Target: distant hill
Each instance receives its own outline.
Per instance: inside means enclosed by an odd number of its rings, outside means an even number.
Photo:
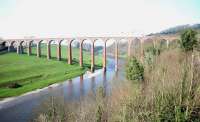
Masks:
[[[158,36],[158,37],[163,35],[165,37],[175,37],[173,36],[177,37],[180,36],[181,32],[185,30],[190,28],[196,30],[198,33],[197,37],[198,36],[200,39],[200,24],[196,24],[192,25],[189,24],[185,25],[181,25],[169,28],[160,32],[156,33],[152,33],[148,35],[146,35],[147,39],[146,38],[145,42],[149,42],[153,40],[148,40],[148,36],[149,38]],[[120,43],[119,45],[120,49],[119,47],[120,52],[122,55],[127,53],[127,49],[128,47],[127,42],[123,42],[125,43]],[[107,52],[110,53],[114,54],[115,46],[113,43],[112,45],[108,47]],[[132,41],[134,42],[133,46],[134,45],[133,47],[135,48],[139,48],[140,42],[140,41],[136,39],[137,40]]]
[[[148,35],[154,35],[159,34],[166,35],[175,34],[179,34],[186,29],[190,29],[189,28],[196,30],[199,34],[200,32],[200,24],[196,24],[192,25],[189,24],[185,25],[181,25],[169,28],[158,33],[153,33]]]

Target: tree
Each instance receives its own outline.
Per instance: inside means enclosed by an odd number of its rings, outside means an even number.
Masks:
[[[181,35],[180,46],[183,50],[184,52],[188,52],[192,51],[193,53],[194,48],[198,45],[197,36],[196,38],[197,32],[191,29],[188,29],[184,31]]]
[[[181,42],[180,40],[181,47],[185,53],[186,54],[185,57],[185,65],[190,65],[191,73],[190,78],[191,76],[190,87],[190,91],[189,89],[190,96],[193,96],[194,91],[196,90],[194,86],[194,82],[193,84],[194,80],[194,56],[193,52],[195,48],[198,48],[197,33],[197,32],[191,29],[189,29],[185,31],[181,34]]]
[[[134,57],[130,59],[126,67],[126,76],[128,80],[143,80],[144,78],[144,69],[142,64]]]

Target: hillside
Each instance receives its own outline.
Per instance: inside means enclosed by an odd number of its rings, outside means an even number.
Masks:
[[[196,24],[192,25],[186,24],[188,25],[181,25],[169,28],[157,33],[153,33],[146,35],[147,39],[144,41],[147,42],[152,43],[153,44],[152,40],[150,40],[149,41],[148,36],[149,38],[162,36],[167,37],[171,37],[175,36],[176,37],[180,36],[181,32],[183,32],[185,30],[190,28],[196,30],[198,33],[198,38],[200,38],[200,24]],[[127,49],[128,47],[127,42],[123,42],[125,43],[120,43],[119,46],[120,47],[119,50],[119,54],[122,55],[126,55],[127,53]],[[140,47],[140,43],[137,39],[133,41],[132,46],[132,52],[133,52]],[[113,55],[114,53],[115,47],[114,43],[113,45],[109,46],[107,50],[108,54]],[[146,44],[148,43],[144,43]]]
[[[154,33],[157,34],[162,34],[166,35],[171,34],[179,34],[186,29],[191,29],[189,28],[196,30],[199,34],[200,32],[200,24],[196,24],[192,25],[189,24],[185,25],[181,25],[169,28],[162,31],[158,33]]]

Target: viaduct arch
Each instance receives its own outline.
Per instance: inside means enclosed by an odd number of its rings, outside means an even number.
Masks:
[[[37,47],[37,57],[41,57],[41,45],[42,41],[46,41],[47,49],[47,59],[50,59],[51,57],[51,44],[54,40],[56,43],[57,47],[56,51],[57,57],[56,55],[58,61],[60,61],[62,57],[61,52],[61,45],[62,41],[67,40],[68,44],[68,52],[67,56],[68,60],[68,64],[72,64],[72,42],[76,40],[78,40],[79,44],[79,64],[82,68],[83,66],[83,42],[87,40],[90,40],[91,42],[91,49],[90,47],[91,55],[91,72],[94,72],[95,68],[95,55],[94,51],[95,47],[95,42],[100,41],[104,42],[103,43],[102,60],[103,58],[102,64],[103,62],[103,70],[106,71],[106,57],[107,51],[106,53],[107,42],[110,40],[114,40],[115,50],[114,48],[115,64],[115,70],[118,70],[119,49],[119,42],[122,40],[127,40],[128,47],[127,48],[127,56],[130,57],[132,52],[131,50],[132,48],[132,44],[135,39],[140,40],[141,48],[141,53],[143,56],[144,51],[143,48],[143,44],[145,40],[150,39],[154,41],[156,39],[153,37],[142,37],[138,38],[132,37],[79,37],[77,38],[46,38],[26,39],[7,39],[3,41],[7,43],[8,43],[8,52],[10,52],[11,47],[13,47],[15,43],[16,45],[18,55],[19,54],[23,53],[23,49],[24,49],[23,45],[24,43],[27,47],[27,54],[30,55],[32,54],[32,47],[33,43],[36,43]],[[163,37],[159,38],[167,41],[167,48],[170,41],[178,38],[161,38]]]

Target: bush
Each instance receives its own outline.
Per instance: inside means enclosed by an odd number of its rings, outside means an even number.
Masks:
[[[144,69],[141,63],[134,57],[130,59],[126,67],[126,76],[128,80],[143,80],[144,78]]]
[[[11,85],[10,83],[8,87],[11,88],[18,88],[22,86],[23,85],[21,85],[17,83],[11,83]]]
[[[193,51],[194,49],[197,45],[198,44],[196,34],[197,36],[197,32],[191,29],[187,29],[189,30],[185,30],[181,35],[180,46],[184,51],[184,52]]]
[[[150,53],[155,56],[158,55],[160,55],[161,50],[158,48],[152,47],[150,47],[145,50],[147,51],[145,52]]]
[[[160,55],[161,51],[159,48],[150,47],[145,50],[145,55],[144,60],[145,58],[144,63],[145,61],[145,67],[148,67],[150,72],[153,68],[153,66],[156,56]]]

